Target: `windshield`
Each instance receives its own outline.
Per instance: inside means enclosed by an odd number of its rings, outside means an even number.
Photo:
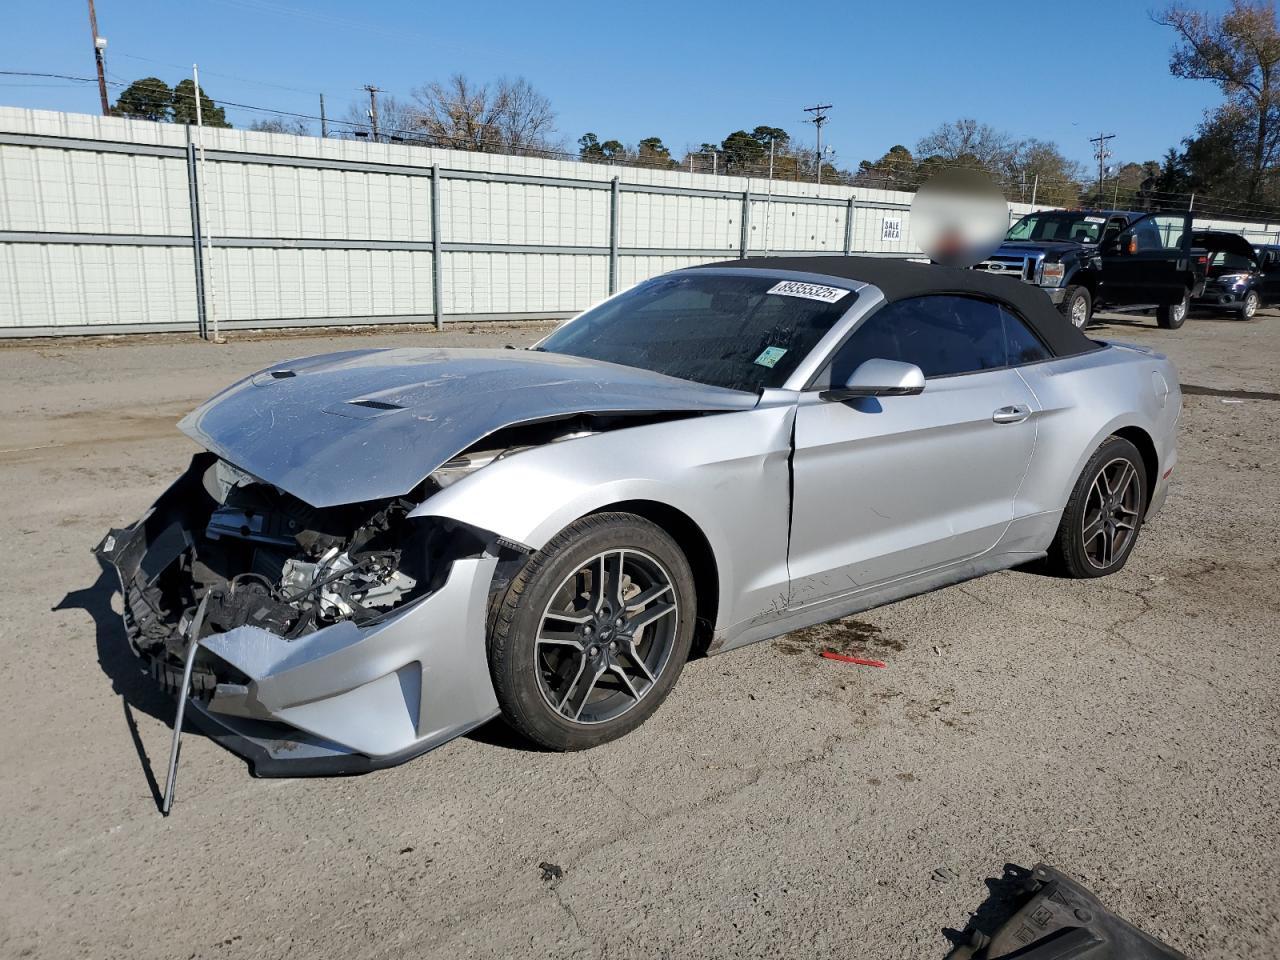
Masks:
[[[1101,237],[1107,218],[1102,215],[1055,211],[1029,214],[1013,225],[1006,234],[1006,241],[1071,241],[1079,243],[1097,244]]]
[[[1215,277],[1234,274],[1251,273],[1254,269],[1254,264],[1248,257],[1235,253],[1224,251],[1217,251],[1211,255],[1208,266],[1208,276]]]
[[[713,386],[746,391],[781,386],[804,358],[855,300],[856,294],[844,288],[779,279],[775,277],[686,273],[652,279],[589,311],[553,333],[538,346],[539,350],[626,365]]]

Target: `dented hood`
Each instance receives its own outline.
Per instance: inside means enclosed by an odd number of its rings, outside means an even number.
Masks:
[[[354,351],[283,362],[242,380],[197,408],[178,424],[189,437],[230,463],[318,508],[404,495],[439,466],[488,435],[504,427],[587,413],[697,413],[750,409],[758,400],[754,394],[708,386],[616,364],[527,350],[405,348]]]

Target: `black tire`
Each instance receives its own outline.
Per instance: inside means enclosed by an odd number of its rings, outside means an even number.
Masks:
[[[562,751],[586,749],[621,737],[643,724],[663,702],[678,679],[691,648],[696,616],[696,596],[692,572],[686,557],[669,534],[644,518],[629,513],[607,512],[586,516],[571,524],[529,559],[498,602],[488,642],[489,666],[503,717],[516,731],[544,748]],[[659,614],[637,629],[629,629],[646,611],[652,615],[666,602],[656,597],[641,611],[627,604],[659,589],[665,579],[674,595],[674,610]],[[599,604],[595,585],[597,568],[600,572]],[[583,693],[583,681],[596,677]],[[615,627],[619,618],[628,626]]]
[[[1060,313],[1074,326],[1082,330],[1087,327],[1092,318],[1092,298],[1088,289],[1079,285],[1071,285],[1065,289],[1062,301],[1058,306]]]
[[[1072,578],[1091,578],[1109,575],[1123,568],[1138,538],[1150,493],[1143,459],[1136,447],[1128,440],[1112,435],[1103,443],[1086,464],[1063,513],[1057,533],[1049,551],[1049,564],[1058,572]],[[1118,487],[1122,478],[1133,485],[1116,491],[1123,500],[1119,505],[1112,498],[1112,487]],[[1110,535],[1110,553],[1105,549]],[[1100,522],[1103,528],[1092,534]],[[1107,522],[1110,518],[1112,525],[1108,533]],[[1119,524],[1128,524],[1130,529],[1125,529]]]
[[[1254,290],[1250,290],[1246,292],[1237,313],[1237,319],[1244,321],[1252,320],[1255,316],[1261,304],[1259,294]]]
[[[1157,320],[1158,326],[1164,329],[1177,329],[1183,326],[1190,306],[1190,292],[1185,290],[1181,302],[1169,305],[1162,305],[1157,308]]]

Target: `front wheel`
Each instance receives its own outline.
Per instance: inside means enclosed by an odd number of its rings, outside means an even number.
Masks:
[[[1178,329],[1184,324],[1189,308],[1190,295],[1189,291],[1185,291],[1181,301],[1175,304],[1159,306],[1157,310],[1157,320],[1159,327],[1166,329]]]
[[[689,563],[672,537],[651,522],[632,514],[611,512],[591,515],[574,522],[535,554],[511,583],[494,614],[488,649],[491,674],[503,716],[517,731],[543,747],[555,750],[585,749],[621,737],[642,724],[659,707],[677,681],[691,648],[696,612],[695,586]]]
[[[1258,294],[1254,289],[1246,292],[1238,312],[1238,319],[1248,321],[1254,318],[1260,305],[1260,299]]]
[[[1086,464],[1063,513],[1058,531],[1049,551],[1049,561],[1057,570],[1073,578],[1095,578],[1117,572],[1123,567],[1136,542],[1149,495],[1144,464],[1140,453],[1131,441],[1112,435],[1103,443]]]
[[[1059,306],[1059,311],[1078,329],[1082,330],[1087,327],[1091,319],[1092,305],[1091,296],[1088,289],[1082,286],[1074,285],[1066,288],[1063,298]]]

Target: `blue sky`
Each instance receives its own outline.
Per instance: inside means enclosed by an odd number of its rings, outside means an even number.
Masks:
[[[477,80],[521,74],[553,101],[563,139],[572,144],[585,130],[629,143],[656,134],[674,151],[760,124],[780,126],[802,141],[813,141],[802,107],[819,102],[835,104],[823,138],[835,147],[842,167],[877,157],[896,142],[910,146],[940,122],[970,116],[1013,134],[1056,141],[1070,158],[1090,160],[1089,138],[1105,127],[1118,160],[1156,159],[1188,133],[1219,96],[1212,84],[1173,79],[1167,69],[1171,32],[1150,22],[1147,11],[1155,0],[1074,0],[1070,3],[977,4],[932,0],[898,3],[814,0],[804,3],[697,3],[485,2],[285,0],[98,0],[99,29],[108,39],[108,74],[124,82],[154,73],[173,85],[199,61],[204,89],[215,98],[313,114],[323,91],[331,115],[343,114],[366,82],[403,96],[418,84],[460,71]],[[85,0],[10,4],[0,45],[0,69],[93,75]],[[0,75],[0,103],[97,113],[96,87]],[[255,115],[232,110],[228,118],[245,127]],[[1201,0],[1207,9],[1222,9],[1227,0]]]

